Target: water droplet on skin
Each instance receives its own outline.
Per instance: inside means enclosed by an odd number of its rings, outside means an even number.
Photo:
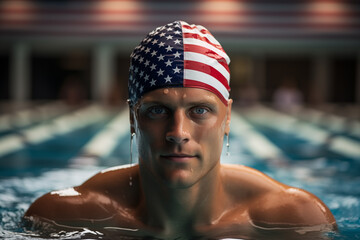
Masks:
[[[130,176],[129,182],[129,186],[132,186],[133,185],[132,181],[132,177]]]

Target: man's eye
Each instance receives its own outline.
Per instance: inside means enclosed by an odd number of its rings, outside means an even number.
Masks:
[[[201,115],[206,113],[210,111],[206,108],[202,107],[197,107],[193,109],[192,110],[192,111],[194,114]]]
[[[158,106],[153,106],[155,107],[151,107],[148,111],[148,115],[153,118],[164,116],[166,113],[167,115],[167,111],[164,107]]]
[[[161,114],[165,113],[165,109],[162,107],[154,107],[151,109],[151,113],[156,114]]]

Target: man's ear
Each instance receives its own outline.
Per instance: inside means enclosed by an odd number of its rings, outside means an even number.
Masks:
[[[233,101],[234,100],[230,99],[229,98],[228,103],[226,117],[225,133],[227,135],[229,134],[230,130],[231,114],[232,105]]]

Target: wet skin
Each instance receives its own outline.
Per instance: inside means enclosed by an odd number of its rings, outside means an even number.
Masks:
[[[26,213],[25,217],[53,223],[58,226],[85,227],[106,231],[111,235],[150,236],[170,239],[179,237],[185,239],[195,236],[228,237],[247,237],[266,238],[269,232],[273,234],[295,234],[291,237],[301,236],[305,232],[318,234],[322,231],[334,230],[336,226],[335,219],[327,207],[315,196],[303,190],[284,185],[253,169],[244,166],[219,164],[224,135],[229,134],[231,115],[231,99],[227,106],[214,94],[205,90],[190,88],[157,89],[148,93],[130,110],[131,132],[136,133],[139,150],[139,164],[131,167],[114,168],[101,172],[79,186],[65,190],[48,193],[34,202]]]

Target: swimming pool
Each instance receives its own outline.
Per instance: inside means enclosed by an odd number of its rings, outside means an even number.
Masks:
[[[128,163],[129,153],[128,115],[125,110],[118,112],[93,105],[75,109],[67,109],[61,108],[57,111],[44,114],[39,120],[39,111],[47,111],[43,104],[44,110],[37,109],[33,115],[37,117],[35,121],[31,114],[21,121],[15,123],[10,120],[14,118],[7,113],[0,116],[9,118],[7,126],[5,118],[0,118],[0,238],[11,239],[44,239],[36,233],[26,231],[21,222],[21,217],[32,202],[41,195],[49,191],[77,185],[104,168]],[[243,164],[257,169],[284,183],[305,189],[320,197],[329,207],[336,219],[339,227],[339,233],[330,234],[331,239],[340,240],[360,239],[360,154],[358,155],[360,139],[356,131],[335,132],[332,128],[321,123],[280,113],[264,106],[251,110],[235,110],[233,114],[230,139],[230,156],[222,155],[222,162]],[[51,239],[101,239],[101,234],[86,229],[81,232],[63,232],[51,234]],[[55,109],[51,104],[48,109]],[[94,159],[94,155],[101,156]]]

